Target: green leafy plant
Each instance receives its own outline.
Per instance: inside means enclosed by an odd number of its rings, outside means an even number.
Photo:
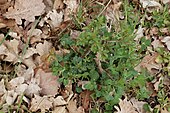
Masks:
[[[136,44],[133,40],[135,36],[134,33],[135,25],[138,23],[130,17],[120,23],[121,30],[116,33],[114,29],[109,33],[106,26],[106,21],[105,17],[101,16],[90,23],[90,24],[83,28],[82,27],[83,31],[75,41],[71,39],[68,34],[64,35],[61,38],[60,42],[63,48],[66,48],[70,50],[70,53],[63,55],[57,55],[56,61],[53,63],[52,68],[54,74],[60,77],[59,81],[66,85],[70,79],[73,83],[81,80],[85,80],[89,81],[84,87],[88,90],[95,92],[91,95],[94,100],[101,99],[105,100],[105,110],[112,113],[113,106],[119,102],[119,98],[121,98],[124,94],[130,90],[133,90],[135,96],[141,99],[147,98],[149,94],[145,86],[145,82],[147,78],[144,74],[140,74],[133,68],[138,64],[140,60],[140,56],[137,51]],[[79,93],[81,88],[77,88]],[[129,11],[126,12],[129,13]]]

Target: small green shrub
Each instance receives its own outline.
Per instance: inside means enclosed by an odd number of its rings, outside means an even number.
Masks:
[[[118,104],[119,100],[126,92],[133,91],[133,95],[137,96],[140,100],[148,97],[148,92],[145,86],[145,82],[147,78],[145,74],[141,74],[134,70],[134,67],[139,63],[140,59],[140,54],[138,53],[136,48],[137,46],[133,39],[135,38],[134,31],[137,21],[132,20],[132,18],[128,18],[120,23],[121,30],[119,32],[115,32],[115,30],[108,32],[106,25],[106,21],[105,17],[101,16],[90,23],[90,24],[83,28],[83,31],[75,41],[71,39],[67,33],[61,37],[60,43],[62,47],[70,50],[70,53],[61,56],[57,55],[56,61],[53,63],[52,68],[54,74],[60,77],[59,81],[66,85],[70,79],[73,83],[79,80],[85,80],[89,81],[84,87],[88,90],[95,92],[91,95],[94,100],[101,99],[105,100],[105,110],[111,113],[113,109],[113,105]],[[77,92],[83,91],[81,88],[77,88]]]

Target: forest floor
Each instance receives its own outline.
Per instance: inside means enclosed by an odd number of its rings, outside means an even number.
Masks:
[[[0,3],[0,90],[0,113],[170,113],[170,0],[1,0]]]

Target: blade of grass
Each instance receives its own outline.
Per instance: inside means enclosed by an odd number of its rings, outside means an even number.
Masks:
[[[10,29],[5,36],[0,43],[0,47],[2,45],[5,40],[8,36],[11,31]]]

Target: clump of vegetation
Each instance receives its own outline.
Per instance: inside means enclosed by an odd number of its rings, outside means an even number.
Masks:
[[[135,36],[134,31],[138,21],[135,18],[128,16],[132,7],[126,9],[126,19],[120,22],[120,30],[118,31],[114,30],[114,27],[109,33],[106,24],[106,19],[102,16],[92,21],[90,24],[83,28],[83,32],[74,40],[70,38],[68,34],[62,36],[60,43],[63,48],[70,50],[70,53],[63,55],[57,55],[56,61],[53,63],[52,68],[54,74],[60,77],[60,81],[65,85],[68,84],[68,80],[72,80],[72,83],[76,83],[80,80],[85,80],[89,81],[84,87],[86,89],[95,92],[91,95],[94,100],[101,99],[105,100],[105,110],[109,112],[113,110],[113,106],[119,102],[119,98],[121,98],[125,93],[129,92],[129,95],[137,96],[140,100],[148,97],[149,93],[146,89],[145,82],[147,78],[144,73],[138,73],[134,68],[139,62],[141,57],[137,49],[137,45],[134,41]],[[82,91],[81,87],[76,87],[78,93]]]

